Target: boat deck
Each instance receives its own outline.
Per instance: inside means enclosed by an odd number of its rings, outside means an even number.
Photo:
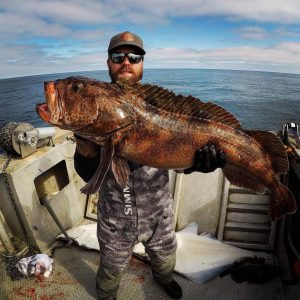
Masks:
[[[95,276],[99,262],[99,255],[98,251],[92,250],[85,250],[76,245],[72,245],[68,248],[62,248],[55,251],[53,271],[48,279],[42,280],[36,277],[17,280],[12,281],[5,271],[3,258],[1,258],[0,279],[1,283],[0,290],[0,299],[3,300],[27,299],[50,300],[78,299],[83,300],[96,299],[95,286]],[[198,299],[247,300],[259,299],[266,300],[271,300],[287,299],[284,295],[280,279],[277,278],[265,284],[235,283],[230,276],[218,277],[200,286],[175,273],[175,277],[183,289],[183,299],[190,300],[194,300]],[[150,265],[136,257],[132,257],[126,272],[122,279],[117,297],[118,300],[145,300],[170,299],[161,288],[152,278]]]
[[[73,245],[68,248],[57,249],[54,256],[53,271],[48,279],[42,280],[36,277],[13,280],[7,275],[4,258],[0,255],[0,300],[83,300],[96,299],[95,286],[95,277],[99,263],[99,252],[95,250],[89,250]],[[204,284],[198,285],[175,273],[176,279],[183,288],[183,300],[282,300],[300,300],[300,284],[284,288],[280,278],[278,277],[264,284],[237,283],[232,280],[230,276],[218,277]],[[121,282],[117,297],[118,300],[147,300],[170,299],[152,277],[150,265],[133,256]],[[46,231],[41,232],[37,239],[41,237],[56,236],[57,226],[50,217],[48,211],[39,205],[39,199],[32,197],[32,207],[39,208],[34,211],[25,211],[32,214],[31,219],[41,223],[39,227]],[[81,199],[73,199],[75,195],[79,195],[78,190],[81,183],[77,186],[70,184],[63,190],[61,198],[57,197],[51,201],[56,205],[56,213],[67,212],[60,207],[74,207],[74,201],[84,209]],[[45,161],[49,161],[46,154],[53,155],[53,164],[65,157],[73,157],[74,149],[66,145],[65,151],[60,151],[58,147],[54,149],[41,149],[30,157],[31,161],[35,154]],[[24,184],[23,177],[18,177],[16,188],[25,199],[24,192],[28,193],[28,200],[37,191],[32,182],[32,178]],[[32,177],[40,175],[40,160],[36,159],[31,165],[35,167],[35,173]],[[28,174],[34,173],[25,168],[26,160],[18,160],[19,168]],[[75,223],[79,216],[74,213],[77,209],[77,205],[72,214],[72,220],[66,218],[69,223]],[[67,162],[70,169],[74,165],[70,158]],[[68,176],[75,180],[75,171]],[[58,217],[65,222],[64,213]],[[300,168],[296,168],[298,174],[300,179]],[[9,212],[9,208],[4,207],[3,211]],[[67,229],[71,224],[63,224]],[[15,222],[11,219],[11,228]],[[4,203],[2,195],[0,203]],[[45,156],[39,151],[45,151]],[[190,203],[189,207],[195,208]],[[65,191],[68,187],[71,191]],[[6,198],[7,204],[10,198]],[[30,184],[31,189],[27,188]],[[57,157],[54,155],[62,155]]]

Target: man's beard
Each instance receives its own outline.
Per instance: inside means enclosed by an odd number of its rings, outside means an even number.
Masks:
[[[141,69],[137,74],[132,71],[131,69],[127,68],[121,68],[118,73],[112,74],[111,69],[109,69],[109,74],[112,82],[114,82],[114,83],[121,80],[128,80],[134,83],[139,81],[142,80],[143,74],[143,70]],[[118,77],[118,76],[122,71],[126,71],[124,70],[131,72],[132,76],[133,77]]]

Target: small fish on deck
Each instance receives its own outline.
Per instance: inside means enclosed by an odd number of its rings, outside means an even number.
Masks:
[[[271,194],[269,209],[270,216],[274,220],[286,214],[296,212],[296,202],[293,195],[286,186],[280,183],[277,175],[287,173],[289,166],[285,149],[280,139],[270,132],[254,130],[244,130],[237,119],[229,112],[212,102],[204,102],[192,96],[176,95],[171,91],[155,85],[137,83],[133,84],[124,82],[114,84],[83,77],[70,77],[63,79],[44,83],[45,96],[47,103],[37,105],[37,112],[43,120],[55,126],[72,131],[78,135],[92,141],[101,146],[100,164],[92,179],[80,190],[85,193],[96,193],[99,189],[110,167],[118,183],[122,186],[126,185],[129,174],[128,160],[141,164],[163,169],[183,169],[192,167],[195,151],[207,144],[213,143],[226,154],[227,162],[222,170],[227,179],[235,185],[251,189],[259,193],[269,190]]]

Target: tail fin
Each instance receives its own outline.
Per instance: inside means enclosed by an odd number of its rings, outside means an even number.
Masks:
[[[276,219],[280,218],[286,214],[291,214],[297,211],[297,204],[293,194],[292,193],[286,186],[280,183],[280,184],[272,194],[271,197],[271,201],[269,207],[269,213],[273,222]]]

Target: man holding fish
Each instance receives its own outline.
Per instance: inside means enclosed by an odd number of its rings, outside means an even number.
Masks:
[[[169,191],[169,184],[168,171],[142,165],[128,160],[130,170],[126,187],[120,187],[112,171],[113,165],[108,171],[101,185],[98,207],[98,238],[100,246],[100,264],[96,279],[97,296],[101,299],[115,299],[122,275],[130,259],[133,248],[138,242],[142,242],[150,259],[154,279],[162,286],[171,298],[178,299],[182,297],[182,290],[178,283],[172,278],[176,259],[176,243],[174,227],[173,200]],[[112,83],[124,81],[139,82],[143,76],[143,65],[145,52],[142,39],[138,36],[127,31],[113,36],[108,47],[108,55],[107,64]],[[79,175],[87,182],[91,179],[98,167],[101,156],[98,145],[76,134],[75,167]],[[226,158],[222,151],[216,149],[215,145],[209,144],[195,152],[194,166],[182,171],[187,175],[193,171],[210,172],[225,165]]]
[[[195,171],[210,172],[221,166],[224,175],[232,184],[252,190],[258,193],[270,192],[269,215],[273,221],[297,210],[297,203],[293,194],[279,179],[279,174],[287,174],[289,167],[286,150],[279,137],[269,131],[249,130],[243,128],[237,118],[223,108],[211,102],[204,102],[192,96],[177,95],[171,91],[155,85],[140,83],[143,73],[143,61],[145,53],[142,41],[138,36],[129,32],[124,32],[113,37],[110,42],[108,49],[109,56],[107,62],[112,82],[108,83],[85,77],[70,77],[44,83],[46,103],[38,104],[36,109],[39,115],[44,121],[61,128],[73,131],[76,138],[75,168],[81,177],[88,182],[80,191],[87,194],[100,192],[100,200],[98,204],[98,234],[101,262],[96,278],[97,290],[100,299],[115,299],[122,274],[130,258],[134,245],[142,241],[150,258],[154,279],[161,284],[170,297],[179,299],[182,295],[182,290],[172,277],[175,264],[176,241],[174,232],[172,199],[168,187],[168,169],[183,170],[184,174]]]

